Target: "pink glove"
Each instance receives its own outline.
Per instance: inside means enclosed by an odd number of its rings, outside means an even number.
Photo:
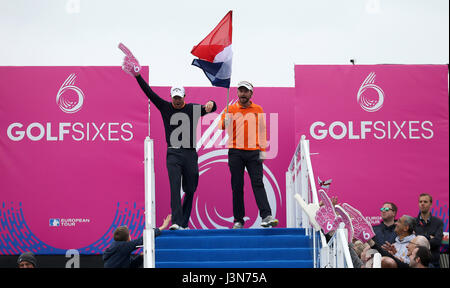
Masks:
[[[336,213],[340,216],[338,217],[345,225],[345,229],[347,229],[348,235],[348,243],[352,243],[353,238],[354,234],[354,230],[350,216],[347,213],[341,206],[337,205],[336,204],[335,209]],[[339,226],[339,222],[336,226],[337,229]]]
[[[119,49],[121,49],[124,53],[126,55],[123,62],[122,66],[122,70],[123,70],[128,74],[135,77],[139,75],[140,73],[141,67],[138,61],[131,52],[124,44],[120,43],[119,44]]]
[[[366,219],[359,211],[348,204],[344,203],[342,206],[345,210],[352,218],[352,222],[354,230],[355,238],[356,238],[364,243],[367,242],[375,236],[375,234],[371,225]]]
[[[337,216],[332,203],[330,199],[327,195],[324,190],[319,190],[319,196],[324,204],[323,206],[319,208],[315,217],[316,222],[317,222],[325,234],[326,234],[335,229],[335,221],[337,220]]]

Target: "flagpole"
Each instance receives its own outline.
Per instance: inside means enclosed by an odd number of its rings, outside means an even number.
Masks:
[[[228,86],[227,91],[227,100],[226,113],[228,113],[229,99],[229,95],[230,89]]]

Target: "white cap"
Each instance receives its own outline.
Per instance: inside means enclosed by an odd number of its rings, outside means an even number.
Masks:
[[[181,86],[173,86],[171,89],[171,96],[172,98],[176,96],[184,97],[185,95],[185,89]]]
[[[246,81],[240,81],[238,84],[238,88],[240,87],[244,87],[251,91],[253,91],[253,86],[250,82]]]

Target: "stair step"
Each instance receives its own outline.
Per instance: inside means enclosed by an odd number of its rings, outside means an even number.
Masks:
[[[309,247],[310,241],[308,237],[304,236],[280,235],[276,235],[267,237],[255,236],[240,236],[216,236],[208,237],[190,236],[176,237],[178,236],[170,237],[157,237],[155,243],[156,249],[207,249],[244,248],[262,248],[267,247],[274,248],[297,247]]]
[[[159,262],[187,261],[191,262],[198,261],[216,261],[219,259],[222,261],[243,261],[251,259],[253,261],[264,261],[271,260],[269,261],[282,260],[308,260],[312,259],[312,254],[313,252],[311,248],[278,248],[264,249],[249,248],[245,249],[166,249],[160,249],[156,250],[156,261]]]
[[[281,261],[214,261],[192,262],[156,262],[156,268],[313,268],[313,260],[297,260],[287,261],[283,260]]]
[[[162,237],[181,236],[232,236],[241,235],[245,236],[258,235],[305,235],[305,229],[301,228],[267,228],[263,229],[205,229],[175,230],[164,230],[158,238]]]
[[[313,251],[310,237],[305,235],[305,229],[283,228],[272,228],[270,229],[227,229],[193,230],[162,231],[161,235],[155,239],[156,256],[156,268],[313,268]]]

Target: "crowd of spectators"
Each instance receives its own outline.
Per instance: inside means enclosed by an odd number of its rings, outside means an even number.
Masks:
[[[397,219],[397,213],[398,209],[397,205],[391,202],[385,202],[380,209],[381,213],[381,220],[380,224],[373,226],[373,230],[374,236],[365,243],[354,238],[349,245],[349,249],[354,268],[372,268],[374,256],[377,253],[381,254],[381,268],[440,268],[440,249],[443,237],[443,221],[437,217],[431,215],[432,197],[430,194],[419,194],[419,213],[416,218],[408,215],[403,215]],[[337,200],[335,197],[332,204],[337,205]]]

